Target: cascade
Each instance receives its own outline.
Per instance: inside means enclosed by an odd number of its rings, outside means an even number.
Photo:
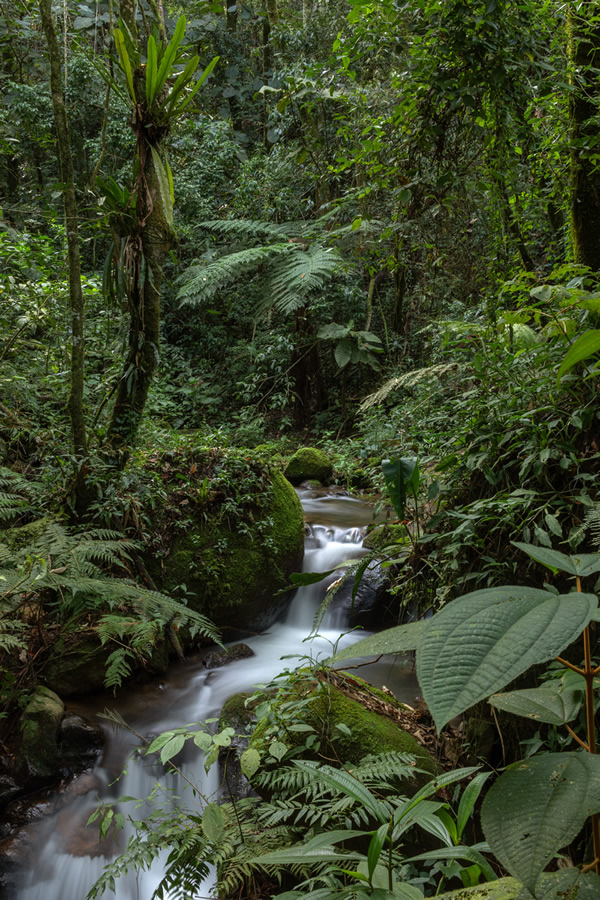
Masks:
[[[190,804],[199,802],[187,796],[183,780],[135,753],[138,740],[126,731],[106,725],[106,745],[102,759],[93,771],[76,777],[66,791],[55,798],[51,812],[34,826],[35,850],[12,900],[83,900],[109,860],[121,851],[133,830],[127,824],[116,840],[98,841],[98,825],[84,826],[99,802],[111,802],[124,795],[145,799],[158,781],[170,795]],[[122,691],[110,705],[139,733],[151,736],[172,728],[218,716],[224,701],[238,691],[252,691],[255,685],[267,683],[287,667],[294,668],[304,656],[328,658],[336,641],[342,647],[365,636],[363,631],[339,636],[344,629],[338,614],[326,616],[317,638],[305,641],[328,585],[339,576],[336,572],[321,583],[299,588],[283,621],[276,623],[268,632],[245,640],[255,655],[211,671],[192,661],[174,666],[162,681]],[[344,560],[364,556],[362,527],[372,520],[372,510],[366,503],[346,497],[309,494],[301,496],[308,525],[303,571],[312,572],[332,570]],[[412,704],[418,688],[409,666],[399,666],[383,661],[359,673],[375,683],[387,682],[398,698]],[[149,871],[131,873],[117,883],[118,900],[149,900],[160,879],[165,857],[157,859]],[[218,795],[218,766],[206,774],[200,758],[184,761],[183,770],[205,798]],[[137,819],[144,819],[144,805],[133,810],[130,803],[120,811]],[[197,899],[209,897],[211,887],[208,882]],[[80,711],[90,717],[90,699]],[[102,900],[116,896],[110,891]]]

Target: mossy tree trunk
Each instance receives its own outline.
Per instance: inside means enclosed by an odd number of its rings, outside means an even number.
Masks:
[[[600,271],[600,170],[597,163],[598,145],[600,134],[598,127],[598,104],[600,100],[600,84],[597,73],[600,66],[600,3],[596,0],[585,0],[577,4],[571,3],[568,26],[569,56],[573,72],[573,89],[570,100],[571,142],[571,230],[575,262],[588,266],[595,271]]]
[[[162,147],[168,133],[167,126],[153,121],[147,110],[145,92],[145,70],[141,68],[134,73],[134,83],[136,98],[131,124],[137,139],[136,152],[137,160],[135,225],[131,231],[118,235],[125,243],[127,298],[130,317],[128,348],[108,430],[108,443],[111,462],[119,468],[124,467],[140,426],[150,388],[159,358],[160,303],[164,259],[173,243],[173,232],[166,206],[167,202],[160,174],[157,170],[157,160],[163,156]],[[121,14],[133,40],[138,40],[132,3],[121,4]]]

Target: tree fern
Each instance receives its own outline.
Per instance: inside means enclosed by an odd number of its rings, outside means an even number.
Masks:
[[[270,223],[247,219],[226,219],[224,220],[209,220],[198,223],[198,227],[223,236],[257,242],[257,235],[280,240],[284,237],[288,239],[301,236],[308,229],[305,222],[288,222],[281,224]]]
[[[177,296],[182,305],[199,305],[204,301],[215,296],[219,290],[249,272],[254,271],[264,264],[272,262],[276,257],[294,252],[294,244],[286,243],[276,243],[269,245],[241,250],[204,265],[197,263],[188,268],[177,280],[181,287]]]
[[[219,290],[245,274],[256,271],[262,266],[267,266],[269,276],[264,285],[264,296],[257,312],[264,312],[273,307],[284,314],[290,314],[305,305],[311,293],[324,287],[327,282],[342,270],[342,258],[336,250],[325,247],[319,237],[318,223],[287,223],[276,225],[248,220],[217,220],[204,222],[200,226],[221,235],[256,244],[258,238],[272,238],[273,242],[247,248],[224,256],[207,264],[194,263],[178,280],[181,285],[178,296],[181,303],[197,305],[215,296]],[[302,243],[303,236],[308,243]]]
[[[306,304],[309,294],[313,291],[322,290],[326,283],[342,270],[342,258],[336,250],[313,244],[307,251],[296,246],[295,251],[276,261],[271,274],[271,293],[269,304],[283,314],[292,313]]]

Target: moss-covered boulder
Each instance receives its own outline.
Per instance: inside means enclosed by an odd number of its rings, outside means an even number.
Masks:
[[[21,744],[20,755],[22,764],[30,775],[45,778],[53,776],[60,763],[59,730],[65,711],[63,702],[55,692],[43,686],[38,686],[23,712],[21,719]]]
[[[317,481],[326,485],[333,473],[333,465],[328,456],[322,451],[315,448],[305,447],[298,450],[290,459],[284,471],[284,475],[292,484],[296,485],[306,481]]]
[[[46,686],[63,697],[82,696],[101,690],[104,686],[106,663],[111,650],[101,644],[99,638],[94,634],[70,636],[59,639],[52,649],[46,666],[43,673],[43,680]]]
[[[438,900],[516,900],[523,886],[515,879],[511,877],[503,877],[487,884],[483,884],[475,887],[455,889],[438,895]]]
[[[185,463],[188,474],[175,482],[176,465],[184,468],[178,459],[169,464],[168,482],[174,482],[163,506],[153,516],[159,541],[146,555],[146,565],[159,589],[178,597],[184,585],[188,605],[214,622],[227,640],[262,631],[269,627],[286,607],[290,598],[289,575],[300,568],[304,550],[304,524],[302,508],[295,491],[279,471],[269,471],[264,462],[236,451],[197,451],[197,461]]]
[[[361,679],[343,673],[330,671],[326,678],[314,677],[308,672],[299,674],[270,704],[270,712],[259,721],[252,735],[249,746],[259,751],[262,756],[268,755],[270,745],[275,740],[290,746],[298,746],[306,740],[306,732],[290,729],[289,725],[300,724],[311,726],[319,737],[320,745],[319,750],[328,758],[338,758],[341,763],[358,764],[365,756],[393,752],[409,753],[416,757],[417,766],[432,774],[439,772],[439,766],[429,752],[401,723],[407,720],[406,707],[390,695],[378,690]],[[297,722],[290,718],[294,702],[298,708]],[[318,754],[311,754],[309,746],[306,756],[318,758]]]

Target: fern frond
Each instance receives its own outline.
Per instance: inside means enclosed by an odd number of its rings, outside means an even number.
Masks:
[[[200,305],[203,301],[212,297],[223,287],[250,271],[256,270],[260,265],[271,261],[280,255],[293,253],[295,249],[294,244],[284,243],[277,243],[266,246],[251,248],[230,254],[206,265],[198,264],[193,265],[184,272],[177,281],[182,285],[177,296],[181,304]]]
[[[439,364],[403,373],[388,380],[376,391],[365,398],[359,406],[359,411],[363,411],[384,401],[392,392],[402,389],[409,389],[423,382],[434,378],[439,379],[451,372],[455,373],[464,367],[457,363]]]
[[[197,227],[206,230],[228,237],[247,240],[256,240],[258,235],[278,240],[300,236],[307,229],[304,222],[288,222],[281,224],[277,224],[248,219],[230,219],[228,220],[209,220],[198,223]]]
[[[586,511],[584,518],[584,522],[581,530],[590,532],[595,549],[600,551],[600,504],[595,504]]]
[[[336,250],[315,245],[305,251],[294,245],[287,245],[293,248],[292,252],[277,260],[273,268],[271,279],[271,293],[269,304],[274,306],[281,313],[290,314],[305,304],[308,294],[312,291],[322,289],[327,282],[342,270],[342,258]]]

